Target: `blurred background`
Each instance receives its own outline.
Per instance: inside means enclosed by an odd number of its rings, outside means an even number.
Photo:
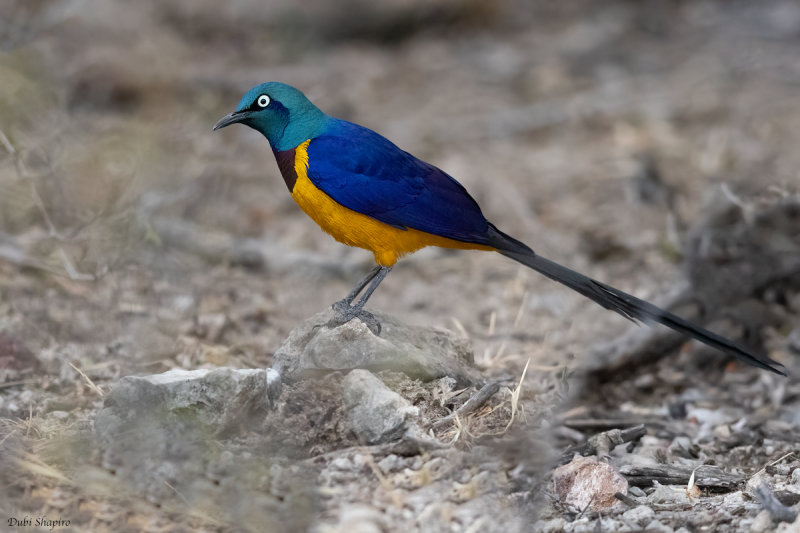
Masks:
[[[369,126],[408,151],[444,169],[465,185],[494,224],[551,258],[645,298],[657,299],[683,278],[681,263],[685,232],[718,196],[777,198],[797,192],[800,146],[800,2],[629,0],[554,2],[451,0],[329,1],[178,0],[160,1],[5,0],[0,7],[0,341],[11,386],[4,386],[0,413],[10,421],[58,409],[67,411],[99,405],[69,363],[103,386],[125,375],[204,366],[269,366],[272,352],[299,322],[338,299],[372,264],[371,253],[342,246],[320,231],[291,201],[265,138],[242,126],[211,133],[214,121],[233,110],[242,94],[255,84],[273,79],[295,85],[328,114]],[[580,360],[594,343],[611,340],[628,327],[622,320],[496,254],[425,250],[402,262],[369,303],[408,322],[449,328],[471,337],[485,375],[518,375],[528,358],[552,378],[573,357]]]

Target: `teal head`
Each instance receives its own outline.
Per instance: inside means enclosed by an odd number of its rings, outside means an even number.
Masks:
[[[268,82],[253,87],[242,97],[235,111],[219,120],[213,129],[217,130],[232,124],[239,123],[246,125],[262,133],[268,140],[274,150],[282,151],[294,148],[305,141],[322,133],[329,118],[307,99],[303,93],[294,87],[278,82]]]

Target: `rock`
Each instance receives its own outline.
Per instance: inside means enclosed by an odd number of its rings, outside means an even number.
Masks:
[[[545,521],[540,520],[533,524],[532,531],[539,533],[559,533],[565,531],[567,523],[564,518],[555,518]]]
[[[757,498],[756,494],[759,487],[760,487],[764,484],[771,485],[771,476],[764,470],[760,470],[755,474],[748,478],[744,488],[744,493],[753,499]]]
[[[657,520],[652,520],[654,521],[649,522],[644,529],[644,531],[655,533],[673,533],[674,529],[666,525]]]
[[[356,504],[346,504],[340,511],[339,523],[335,529],[339,531],[346,531],[354,533],[382,533],[385,529],[385,521],[380,511],[372,507],[366,505]]]
[[[398,394],[387,388],[381,380],[367,370],[356,369],[350,372],[345,378],[342,384],[345,404],[347,410],[350,427],[360,440],[368,444],[378,444],[398,439],[407,433],[413,422],[419,415],[419,410]]]
[[[444,330],[426,327],[405,325],[390,316],[379,313],[375,315],[383,327],[379,336],[374,335],[364,323],[357,319],[332,329],[325,325],[332,318],[332,311],[328,310],[315,315],[293,330],[274,355],[274,367],[284,379],[291,380],[314,374],[318,371],[366,369],[376,372],[382,370],[394,370],[403,372],[413,378],[429,381],[445,376],[456,378],[461,387],[479,382],[479,376],[473,366],[474,362],[472,350],[469,341]]]
[[[222,433],[247,420],[248,415],[266,406],[266,375],[264,369],[241,369],[219,368],[214,370],[200,369],[191,371],[176,369],[160,374],[144,376],[130,376],[122,378],[107,397],[95,420],[95,431],[102,438],[112,439],[116,436],[130,430],[131,426],[148,425],[171,427],[186,425],[216,434]]]
[[[653,504],[664,504],[668,505],[685,504],[689,504],[690,503],[685,486],[679,486],[663,485],[654,480],[655,490],[648,495],[648,503]]]
[[[766,531],[771,528],[772,524],[772,519],[770,513],[766,510],[762,510],[755,518],[751,524],[750,531],[754,533],[762,533]]]
[[[641,498],[646,497],[646,493],[640,488],[635,486],[630,486],[628,490],[628,493],[630,496],[637,497]]]
[[[745,501],[743,493],[741,491],[737,491],[726,495],[723,499],[723,506],[730,508],[743,508],[745,505]]]
[[[610,465],[588,457],[576,457],[571,462],[556,469],[553,476],[553,488],[558,500],[577,509],[582,510],[588,507],[596,511],[608,508],[620,503],[614,496],[617,492],[625,494],[628,488],[627,480]]]
[[[627,521],[640,527],[643,527],[655,519],[655,512],[648,506],[641,505],[624,512],[622,516],[623,520]]]

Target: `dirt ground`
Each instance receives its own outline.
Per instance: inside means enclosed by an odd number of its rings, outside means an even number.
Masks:
[[[800,500],[800,295],[797,270],[751,288],[758,271],[729,280],[696,266],[699,252],[722,241],[727,253],[760,249],[731,242],[715,213],[733,213],[746,229],[777,204],[798,202],[800,178],[800,3],[789,1],[502,1],[269,2],[13,0],[0,6],[0,522],[23,517],[70,520],[52,527],[64,531],[672,531],[763,531],[800,526],[779,518],[754,492],[761,479],[795,516]],[[336,425],[336,394],[340,373],[292,387],[296,411],[268,414],[232,437],[180,436],[165,442],[135,432],[119,457],[98,445],[92,429],[95,415],[120,377],[183,368],[264,368],[292,329],[342,296],[373,265],[370,253],[345,247],[326,236],[291,202],[265,139],[242,126],[212,133],[211,126],[254,84],[272,79],[296,85],[329,114],[366,125],[459,179],[495,225],[550,258],[643,298],[665,303],[679,288],[736,295],[711,313],[725,331],[761,347],[790,371],[788,379],[733,363],[692,343],[619,365],[596,355],[629,337],[632,324],[497,254],[427,249],[401,261],[369,304],[407,323],[444,328],[470,339],[481,376],[502,386],[483,409],[431,433],[447,446],[421,452],[360,445]],[[717,466],[734,480],[722,485],[645,480],[615,507],[600,510],[570,507],[552,490],[551,475],[564,450],[599,432],[645,424],[647,435],[602,457],[636,485],[634,468],[643,457],[673,467]],[[434,421],[453,411],[440,382],[423,383],[390,373],[380,377]],[[778,255],[798,257],[797,211],[787,208],[784,228],[762,234]],[[116,475],[152,457],[172,457],[175,473]],[[711,226],[723,240],[704,239]]]

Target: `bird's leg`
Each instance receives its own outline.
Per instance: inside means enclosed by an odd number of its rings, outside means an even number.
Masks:
[[[338,301],[333,304],[333,309],[341,308],[345,308],[350,306],[355,298],[379,273],[382,267],[380,265],[376,265],[364,278],[360,280],[349,294],[343,299]]]
[[[376,335],[380,333],[381,327],[375,316],[363,309],[367,301],[392,268],[378,265],[367,276],[358,283],[346,298],[333,304],[334,316],[328,323],[328,327],[335,327],[350,321],[354,318],[358,318],[368,326]],[[355,298],[366,286],[366,290],[357,303],[351,304]]]

